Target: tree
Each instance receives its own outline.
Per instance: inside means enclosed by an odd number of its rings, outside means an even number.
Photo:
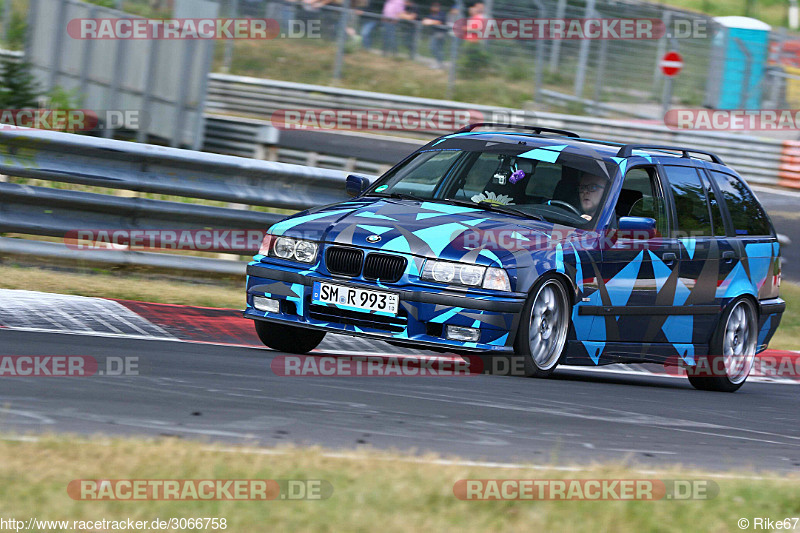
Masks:
[[[37,99],[41,94],[40,88],[33,75],[30,64],[24,61],[16,62],[7,60],[3,62],[1,69],[0,92],[0,109],[20,109],[38,106]]]

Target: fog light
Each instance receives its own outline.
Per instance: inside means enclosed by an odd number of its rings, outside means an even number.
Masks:
[[[467,342],[477,342],[480,338],[480,330],[476,328],[461,327],[448,325],[446,328],[446,339]]]
[[[258,310],[263,312],[278,313],[280,312],[280,304],[279,300],[273,299],[268,298],[260,296],[255,296],[253,299],[253,304],[254,308]]]

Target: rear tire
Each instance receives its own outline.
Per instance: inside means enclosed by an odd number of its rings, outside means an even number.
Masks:
[[[298,354],[304,354],[309,352],[315,348],[321,343],[327,332],[257,320],[256,319],[255,324],[256,332],[259,338],[264,345],[277,351]]]
[[[537,283],[523,309],[515,346],[515,353],[523,356],[523,367],[525,376],[530,377],[545,378],[550,376],[558,365],[565,348],[570,323],[571,307],[564,285],[553,276]]]
[[[724,312],[715,331],[709,346],[709,354],[703,363],[715,375],[709,376],[688,375],[689,381],[698,390],[726,392],[734,392],[744,384],[752,368],[757,347],[758,327],[758,316],[754,302],[748,298],[742,297],[735,300]],[[716,375],[716,371],[723,369],[725,375]]]

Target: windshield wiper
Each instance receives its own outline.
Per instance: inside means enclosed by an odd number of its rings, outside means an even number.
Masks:
[[[401,199],[418,201],[425,202],[432,200],[410,194],[404,193],[393,193],[388,194],[380,193],[371,193],[367,196],[375,196],[387,198]]]
[[[526,218],[530,218],[542,221],[546,221],[542,216],[535,214],[525,212],[506,205],[500,205],[489,202],[485,200],[480,202],[475,202],[451,198],[446,198],[443,201],[462,206],[483,208],[487,210],[520,216]]]

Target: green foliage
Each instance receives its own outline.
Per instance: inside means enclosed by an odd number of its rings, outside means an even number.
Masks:
[[[24,61],[20,62],[4,61],[0,69],[1,73],[0,88],[0,109],[19,109],[38,106],[37,100],[41,93],[41,90],[32,73],[30,64]]]
[[[76,108],[80,99],[78,90],[68,91],[59,86],[56,86],[47,93],[49,100],[47,107],[51,109],[67,110]]]
[[[462,44],[458,65],[459,75],[467,77],[472,77],[478,74],[485,74],[491,71],[493,66],[493,60],[492,56],[481,43],[466,42]]]
[[[12,11],[10,20],[8,26],[8,35],[6,36],[4,45],[7,49],[14,50],[21,50],[24,48],[27,25],[25,12],[15,11]]]

